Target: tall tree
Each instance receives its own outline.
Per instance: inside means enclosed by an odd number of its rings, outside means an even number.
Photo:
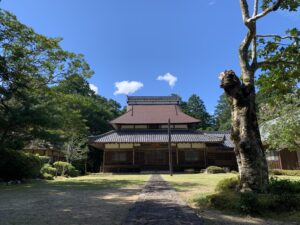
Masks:
[[[217,106],[215,108],[214,118],[215,120],[215,124],[214,128],[217,130],[230,130],[231,126],[231,118],[230,120],[231,115],[229,103],[225,95],[226,94],[222,94],[219,99],[218,102]]]
[[[282,98],[274,100],[273,104],[265,104],[261,105],[260,115],[261,127],[265,141],[267,144],[269,150],[276,150],[287,149],[291,151],[295,151],[299,150],[300,146],[300,94],[287,94]]]
[[[21,149],[28,143],[36,139],[45,140],[57,145],[64,146],[65,142],[74,142],[74,140],[86,140],[87,135],[92,134],[102,133],[110,129],[108,121],[117,116],[120,111],[120,104],[113,100],[109,100],[94,93],[90,88],[87,79],[94,73],[84,59],[83,55],[73,53],[65,51],[60,47],[59,43],[61,39],[49,38],[34,32],[34,30],[19,22],[15,16],[8,12],[0,9],[0,29],[1,31],[0,38],[0,148]]]
[[[268,169],[263,149],[257,121],[255,98],[255,72],[259,69],[266,72],[263,77],[273,79],[273,76],[278,79],[273,89],[280,90],[285,81],[296,76],[299,69],[299,61],[300,57],[299,44],[299,33],[297,29],[292,29],[287,31],[287,35],[283,36],[275,34],[268,34],[258,35],[256,31],[257,21],[265,17],[270,13],[279,9],[292,11],[296,11],[300,4],[300,0],[254,0],[252,16],[250,13],[247,0],[240,0],[240,5],[244,24],[247,29],[247,33],[239,48],[239,62],[241,70],[241,78],[240,80],[232,70],[227,70],[220,74],[221,85],[228,97],[231,107],[232,138],[235,144],[235,151],[240,174],[242,191],[251,191],[266,192],[268,187]],[[285,42],[283,46],[281,42]],[[277,78],[284,77],[281,79]]]
[[[196,127],[199,129],[207,130],[206,129],[211,126],[211,117],[207,111],[203,101],[200,98],[200,97],[195,94],[191,95],[187,102],[185,112],[189,115],[200,120],[200,124]]]
[[[2,148],[7,148],[20,149],[29,141],[35,138],[51,136],[51,132],[47,131],[58,125],[55,118],[57,107],[49,87],[59,81],[72,74],[81,74],[81,76],[89,77],[92,73],[82,56],[62,50],[59,44],[60,39],[48,38],[36,33],[30,28],[19,22],[15,16],[10,13],[0,9],[0,28],[1,32],[0,39],[0,135],[0,144]]]

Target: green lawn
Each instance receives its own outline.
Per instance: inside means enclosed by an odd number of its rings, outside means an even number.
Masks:
[[[181,196],[184,200],[190,204],[192,204],[192,201],[195,196],[203,195],[207,195],[213,193],[216,185],[221,179],[237,176],[236,174],[226,173],[228,174],[209,174],[199,173],[197,174],[176,174],[172,177],[168,175],[163,175],[163,178],[170,183],[175,190],[178,191]]]
[[[206,174],[200,173],[198,174],[176,174],[172,177],[168,175],[163,175],[163,178],[170,183],[175,190],[177,190],[181,197],[192,207],[199,209],[194,200],[204,197],[215,192],[215,188],[217,183],[221,180],[225,178],[234,177],[238,174]],[[235,213],[227,211],[222,212],[211,210],[205,210],[205,212],[202,208],[200,213],[204,217],[205,224],[209,224],[215,225],[224,223],[221,221],[226,221],[226,224],[252,224],[252,222],[255,224],[265,224],[265,220],[262,220],[258,218],[247,217],[235,214]],[[300,212],[292,212],[279,215],[273,213],[262,215],[265,219],[270,218],[277,220],[292,221],[300,221]],[[275,176],[279,179],[287,179],[295,181],[300,180],[300,176]],[[285,224],[285,222],[280,223],[268,221],[268,224]]]
[[[126,217],[128,210],[136,200],[145,182],[149,179],[150,175],[122,175],[99,174],[95,175],[82,176],[74,178],[64,178],[60,177],[52,181],[33,181],[18,185],[10,185],[0,184],[0,225],[7,225],[16,224],[21,225],[26,224],[35,225],[46,224],[54,225],[77,224],[87,224],[118,225]]]
[[[135,175],[131,175],[126,174],[126,175],[121,174],[117,175],[107,174],[91,174],[93,175],[82,176],[70,178],[58,177],[54,180],[36,180],[26,181],[19,185],[7,185],[3,183],[0,186],[0,190],[12,190],[30,188],[54,188],[65,189],[69,188],[78,189],[99,189],[122,188],[134,188],[138,187],[142,185],[149,179],[150,175],[141,175],[137,174]]]

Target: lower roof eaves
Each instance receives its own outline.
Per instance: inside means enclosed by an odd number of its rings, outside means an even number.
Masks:
[[[167,130],[124,130],[118,131],[114,130],[103,134],[95,136],[90,137],[90,143],[168,143],[169,138]],[[223,143],[225,139],[224,135],[214,135],[206,134],[201,131],[183,130],[171,130],[171,142],[174,143]]]

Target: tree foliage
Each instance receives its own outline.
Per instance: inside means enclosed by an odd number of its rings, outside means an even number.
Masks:
[[[261,108],[262,114],[261,112],[262,129],[263,137],[265,137],[267,145],[269,150],[280,150],[286,148],[292,151],[296,151],[300,149],[300,99],[299,95],[293,94],[289,94],[284,96],[283,100],[275,100],[275,104],[264,104]]]
[[[182,100],[181,96],[180,96],[176,94],[172,94],[172,96],[177,96],[180,101],[180,107],[183,112],[191,116],[200,120],[199,124],[196,128],[201,130],[212,129],[213,121],[212,122],[213,119],[211,115],[207,112],[205,105],[203,101],[198,95],[194,94],[190,96],[187,102]]]
[[[230,130],[231,126],[231,113],[229,104],[225,94],[222,94],[219,99],[216,107],[215,108],[214,116],[215,122],[214,128],[221,131],[224,130]]]
[[[120,111],[120,105],[116,102],[97,95],[90,88],[87,79],[91,77],[93,73],[83,55],[65,51],[60,46],[61,38],[49,38],[36,33],[33,29],[19,22],[14,15],[4,10],[0,10],[0,129],[0,143],[1,149],[21,149],[33,140],[45,141],[62,148],[68,145],[76,146],[78,152],[84,150],[88,135],[102,133],[109,129],[108,121],[118,115]]]
[[[190,96],[187,102],[186,108],[185,112],[189,115],[200,120],[200,122],[197,128],[199,129],[206,130],[207,128],[211,126],[211,119],[212,119],[210,115],[207,111],[203,101],[200,97],[195,94],[194,94]]]

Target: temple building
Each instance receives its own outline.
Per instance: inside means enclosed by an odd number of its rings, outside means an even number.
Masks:
[[[172,165],[174,171],[183,171],[186,169],[200,170],[212,165],[238,170],[232,143],[229,132],[211,132],[195,130],[195,125],[201,121],[182,112],[180,108],[180,102],[178,98],[174,96],[159,96],[155,97],[135,96],[130,96],[127,100],[127,112],[110,122],[114,130],[97,136],[90,137],[90,145],[95,148],[99,149],[102,153],[102,159],[101,172],[122,172],[151,170],[152,171],[158,170],[160,171],[169,169],[169,143],[171,147]]]

